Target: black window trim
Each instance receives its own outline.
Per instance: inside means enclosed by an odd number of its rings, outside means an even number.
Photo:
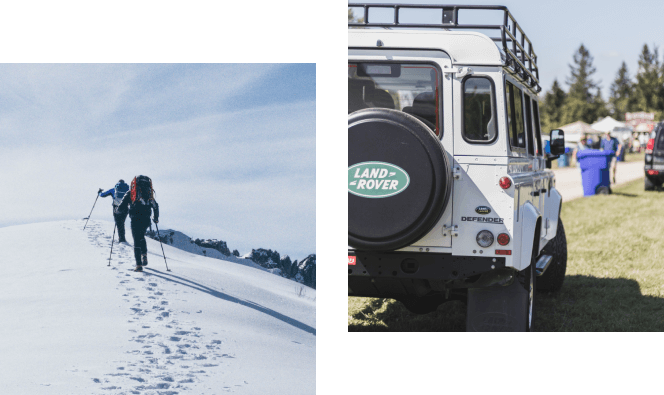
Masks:
[[[487,75],[480,75],[472,74],[463,78],[461,82],[461,132],[463,140],[470,144],[492,144],[497,140],[499,131],[498,124],[498,117],[496,101],[495,85],[493,79]],[[488,80],[491,84],[492,104],[492,115],[494,119],[494,128],[495,133],[492,139],[484,141],[482,140],[471,140],[466,137],[465,128],[465,82],[471,78],[480,78]]]
[[[535,136],[538,149],[538,153],[534,156],[542,158],[544,157],[544,149],[542,143],[541,125],[540,120],[539,102],[534,98],[532,98],[533,123],[535,128]]]
[[[532,107],[532,98],[528,94],[524,92],[523,95],[523,103],[524,107],[525,123],[527,139],[526,143],[527,149],[527,153],[529,157],[536,157],[535,150],[536,141],[534,139],[534,129]]]
[[[444,93],[443,86],[444,75],[440,66],[440,65],[432,61],[410,60],[393,60],[371,59],[361,59],[363,60],[354,59],[346,61],[348,64],[367,63],[405,64],[420,64],[433,66],[437,70],[439,77],[438,90],[439,88],[439,109],[438,107],[439,121],[440,125],[438,125],[440,132],[436,137],[442,141],[445,130],[444,131],[443,108],[444,108],[443,97]],[[443,51],[439,51],[449,55]]]

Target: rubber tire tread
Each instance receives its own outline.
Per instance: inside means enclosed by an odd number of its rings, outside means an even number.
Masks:
[[[656,189],[656,185],[646,176],[645,178],[644,189],[646,191],[653,191]]]
[[[544,275],[536,278],[537,284],[536,289],[540,291],[554,292],[560,290],[563,284],[565,278],[567,261],[567,245],[564,227],[561,219],[559,218],[558,223],[557,234],[544,248],[542,253],[546,255],[552,255],[553,259]]]

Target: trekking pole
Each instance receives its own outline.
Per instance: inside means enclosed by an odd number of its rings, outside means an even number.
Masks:
[[[170,269],[168,268],[166,259],[163,247],[159,233],[159,231],[157,223],[155,223],[156,228],[157,230],[158,236],[160,243],[162,251],[163,256],[166,264],[167,270],[168,271],[170,271]]]
[[[111,266],[110,265],[112,254],[112,252],[114,240],[115,230],[117,226],[117,224],[114,226],[114,230],[112,238],[111,252],[109,256],[109,262],[107,266]]]
[[[99,196],[99,193],[103,191],[102,190],[101,187],[98,192],[98,194],[96,198],[92,208],[89,216],[86,218],[84,219],[87,219],[84,228],[84,231],[86,227],[93,210],[96,204],[96,202]]]

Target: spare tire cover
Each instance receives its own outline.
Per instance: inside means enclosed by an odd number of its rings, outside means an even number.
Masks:
[[[451,168],[439,138],[423,123],[407,113],[389,109],[373,108],[358,111],[349,115],[348,138],[349,189],[348,198],[348,246],[364,250],[395,250],[409,245],[421,238],[437,223],[443,213],[449,199],[451,187]]]

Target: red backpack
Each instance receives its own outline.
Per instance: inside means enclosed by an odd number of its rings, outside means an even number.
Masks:
[[[143,200],[144,203],[146,203],[150,200],[154,200],[154,190],[152,186],[152,182],[150,178],[146,176],[140,175],[134,178],[131,183],[131,187],[130,191],[132,203],[134,203],[139,200]]]

